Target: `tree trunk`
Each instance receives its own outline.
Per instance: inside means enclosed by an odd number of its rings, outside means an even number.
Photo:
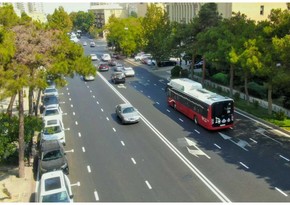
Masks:
[[[14,102],[16,98],[16,95],[18,94],[14,94],[14,96],[13,94],[10,100],[9,104],[7,108],[7,113],[10,118],[12,117],[12,111]]]
[[[272,112],[272,84],[269,84],[268,87],[268,114],[270,114],[271,116]]]
[[[205,65],[206,61],[205,63],[205,58],[203,55],[203,65],[202,78],[202,86],[204,86],[205,80],[205,76],[206,70]]]
[[[229,84],[230,88],[230,96],[232,99],[233,95],[233,87],[234,73],[234,67],[231,63],[230,68],[230,86]]]
[[[33,88],[29,87],[29,99],[28,97],[29,101],[29,114],[30,116],[33,115],[35,100],[34,102]]]
[[[40,88],[38,91],[36,104],[35,109],[35,116],[39,115],[38,114],[39,106],[41,95],[42,90]]]
[[[246,99],[245,99],[247,103],[248,105],[249,103],[249,99],[248,86],[247,87],[248,81],[248,77],[246,73],[245,75],[244,86]]]
[[[22,87],[19,91],[19,178],[23,178],[25,177],[24,162],[25,143],[24,138],[24,118],[23,95],[23,89]]]

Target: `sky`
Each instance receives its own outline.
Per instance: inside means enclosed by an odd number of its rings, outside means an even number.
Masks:
[[[82,3],[73,2],[69,3],[59,3],[51,2],[53,3],[47,2],[43,2],[43,7],[44,13],[48,14],[52,14],[53,13],[55,9],[59,8],[59,6],[62,6],[67,13],[73,12],[83,11],[87,12],[90,7],[90,3],[85,1]]]

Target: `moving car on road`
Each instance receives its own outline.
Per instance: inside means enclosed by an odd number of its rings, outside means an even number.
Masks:
[[[135,123],[139,122],[140,118],[140,116],[137,109],[132,106],[132,105],[128,103],[124,103],[122,104],[118,104],[115,108],[116,115],[119,117],[122,123],[123,124]]]
[[[101,58],[103,61],[107,62],[111,60],[111,58],[110,54],[106,53],[104,53]]]
[[[90,47],[95,47],[96,46],[95,42],[91,41],[93,42],[90,42]]]
[[[101,71],[108,71],[109,69],[109,65],[106,63],[103,63],[99,64],[98,70]]]
[[[96,54],[90,54],[91,58],[92,61],[96,61],[99,60]]]
[[[116,71],[118,72],[113,72],[111,75],[111,80],[114,84],[121,83],[125,83],[126,79],[125,74],[122,72],[120,72]]]
[[[135,76],[135,72],[132,67],[123,67],[122,70],[123,74],[124,73],[126,77],[130,77],[128,76],[132,77]]]

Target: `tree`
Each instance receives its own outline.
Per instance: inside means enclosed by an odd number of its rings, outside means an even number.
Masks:
[[[73,25],[71,20],[69,16],[62,6],[61,6],[57,9],[55,9],[53,14],[47,16],[48,24],[49,28],[54,29],[56,29],[62,31],[66,33],[71,31]]]
[[[256,45],[256,39],[249,39],[244,45],[245,50],[243,52],[239,57],[239,61],[241,62],[244,78],[244,87],[246,96],[246,100],[248,104],[249,102],[248,81],[248,77],[249,78],[251,74],[256,74],[262,67],[261,58],[261,54],[259,51],[257,46]]]
[[[88,12],[80,11],[76,13],[74,12],[70,13],[70,17],[72,22],[73,22],[73,28],[75,29],[82,30],[82,32],[89,32],[90,27],[94,25],[95,17],[94,13],[90,11],[91,12]]]
[[[168,15],[168,13],[163,11],[163,9],[154,4],[150,4],[147,9],[147,12],[142,22],[145,44],[145,50],[150,52],[155,59],[156,59],[157,63],[162,60],[166,60],[168,59],[170,55],[170,51],[172,47],[171,45],[173,40],[173,35],[171,35],[171,27]]]
[[[2,24],[3,26],[8,28],[13,26],[17,24],[19,20],[19,19],[15,12],[14,11],[13,6],[12,4],[4,3],[5,4],[1,7],[0,8],[0,25]]]

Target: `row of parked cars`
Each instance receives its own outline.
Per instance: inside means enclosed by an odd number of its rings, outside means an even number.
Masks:
[[[70,181],[68,177],[69,171],[68,161],[66,157],[66,153],[64,147],[66,144],[65,130],[63,122],[63,112],[60,106],[59,101],[59,94],[57,89],[55,85],[51,85],[43,91],[41,111],[43,124],[43,128],[41,132],[39,141],[38,168],[40,179],[37,196],[37,202],[73,202],[73,194],[71,189],[71,185]]]

